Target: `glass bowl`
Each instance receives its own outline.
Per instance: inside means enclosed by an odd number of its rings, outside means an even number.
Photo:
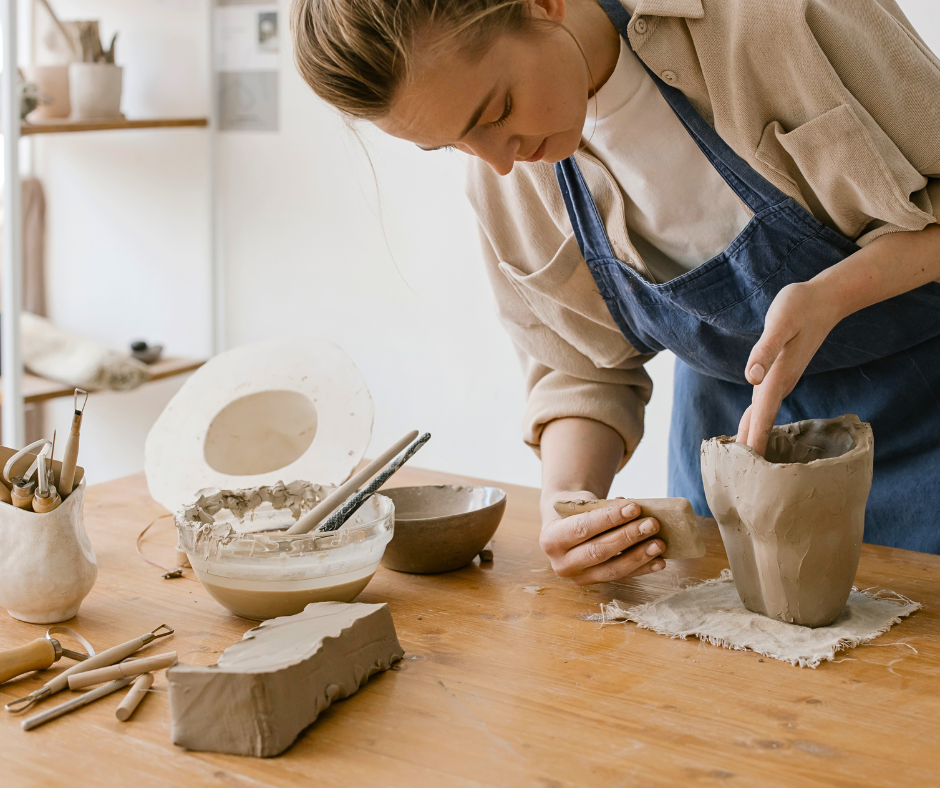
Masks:
[[[372,495],[339,531],[291,535],[274,529],[286,529],[336,488],[296,481],[292,484],[233,491],[203,490],[197,502],[175,515],[179,548],[185,551],[198,579],[214,599],[237,616],[257,621],[301,612],[308,603],[323,601],[351,602],[370,582],[394,533],[394,503],[383,495]]]

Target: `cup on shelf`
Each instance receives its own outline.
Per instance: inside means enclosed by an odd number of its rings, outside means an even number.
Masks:
[[[121,103],[123,67],[108,63],[74,62],[69,65],[69,88],[72,120],[93,120],[116,119],[123,117],[120,107]]]

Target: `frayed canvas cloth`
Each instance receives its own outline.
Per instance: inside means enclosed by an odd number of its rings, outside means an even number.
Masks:
[[[625,609],[615,600],[609,604],[601,604],[601,613],[585,616],[586,620],[606,623],[631,621],[646,629],[676,638],[698,637],[702,641],[735,650],[751,650],[765,656],[803,667],[817,667],[821,662],[834,660],[837,652],[871,641],[923,605],[893,592],[870,593],[852,588],[846,607],[833,624],[815,629],[779,621],[747,610],[740,601],[730,570],[725,569],[719,577],[670,593],[653,602]]]

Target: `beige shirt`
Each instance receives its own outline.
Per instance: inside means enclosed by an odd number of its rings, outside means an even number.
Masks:
[[[638,0],[628,31],[633,48],[650,68],[689,97],[694,106],[751,167],[830,226],[862,245],[889,231],[919,231],[940,217],[940,65],[892,0]],[[623,338],[609,314],[574,239],[551,164],[518,162],[509,176],[499,177],[479,159],[470,159],[467,190],[479,218],[485,263],[494,289],[498,314],[516,347],[526,375],[528,394],[523,438],[537,450],[543,425],[554,419],[575,416],[591,418],[611,426],[624,438],[627,459],[642,437],[643,413],[653,387],[636,350]],[[575,156],[599,210],[618,258],[652,280],[651,276],[626,227],[624,195],[610,172],[592,155],[581,150]]]
[[[709,161],[671,109],[654,82],[625,41],[621,43],[621,51],[615,70],[589,102],[583,134],[584,145],[611,173],[624,195],[624,217],[633,243],[656,282],[662,284],[693,269],[724,251],[747,224],[753,215]]]

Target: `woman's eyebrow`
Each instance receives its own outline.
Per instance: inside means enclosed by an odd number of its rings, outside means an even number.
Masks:
[[[497,90],[495,85],[476,109],[462,132],[457,139],[458,141],[467,135],[477,124],[488,106],[491,102]],[[419,145],[420,149],[426,151],[434,151],[451,146],[446,145],[438,146],[431,148],[426,148]]]

